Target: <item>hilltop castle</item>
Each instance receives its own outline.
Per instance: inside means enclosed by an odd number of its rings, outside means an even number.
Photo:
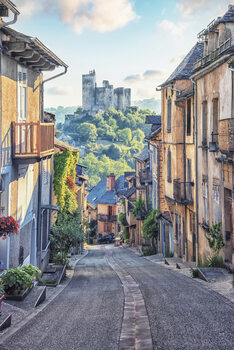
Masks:
[[[109,81],[105,80],[103,82],[103,87],[97,87],[96,80],[96,75],[95,70],[89,72],[89,74],[82,75],[82,103],[83,109],[88,111],[97,112],[100,110],[106,110],[111,107],[113,107],[118,110],[125,111],[126,107],[131,106],[131,89],[121,87],[114,89],[113,85],[109,85]]]

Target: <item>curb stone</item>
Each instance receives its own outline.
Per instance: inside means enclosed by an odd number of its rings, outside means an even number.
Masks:
[[[70,283],[74,275],[74,270],[68,270],[67,279],[67,280],[63,285],[59,285],[55,288],[54,289],[54,293],[44,302],[35,309],[29,314],[25,316],[26,317],[14,326],[16,327],[8,328],[4,331],[0,333],[1,336],[0,345],[3,345],[4,342],[18,331],[36,316],[44,310]],[[72,264],[73,267],[75,267],[77,263],[88,255],[89,251],[85,251],[85,252],[82,256],[75,260]]]

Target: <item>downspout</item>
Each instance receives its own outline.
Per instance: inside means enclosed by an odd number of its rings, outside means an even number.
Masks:
[[[197,110],[197,84],[195,80],[191,79],[192,82],[194,86],[195,102],[195,142],[196,146],[195,151],[195,157],[196,161],[195,170],[195,175],[196,181],[195,179],[196,187],[196,191],[195,189],[196,195],[196,266],[198,266],[199,262],[199,213],[198,194],[198,129]]]
[[[41,265],[41,254],[42,250],[41,237],[41,201],[42,183],[41,172],[42,168],[41,166],[41,162],[39,162],[38,165],[38,174],[39,172],[38,179],[38,218],[37,229],[38,233],[37,238],[37,265],[40,269]]]
[[[14,17],[12,21],[6,22],[2,21],[0,24],[0,29],[2,28],[16,23],[18,18],[18,14],[14,13]]]
[[[183,180],[184,194],[184,198],[186,201],[186,157],[185,138],[185,106],[180,104],[177,102],[175,102],[175,104],[178,108],[182,109],[183,119],[183,143],[182,141],[183,147]],[[188,250],[187,231],[187,206],[186,204],[184,205],[185,209],[184,225],[185,231],[185,260],[188,261]]]

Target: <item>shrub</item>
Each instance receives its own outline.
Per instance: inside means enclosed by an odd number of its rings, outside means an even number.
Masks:
[[[157,253],[156,249],[153,247],[147,247],[143,249],[143,256],[147,256],[154,255]]]
[[[167,258],[174,257],[174,253],[172,252],[168,252],[170,253],[165,253],[164,257]]]
[[[53,285],[57,284],[58,280],[57,282],[57,279],[47,279],[39,278],[39,284],[42,285]]]
[[[3,294],[4,296],[5,290],[4,292],[4,287],[2,283],[0,283],[0,298]]]
[[[213,256],[209,258],[208,257],[209,267],[222,267],[224,266],[224,262],[222,257],[220,256],[215,255]]]
[[[69,262],[70,261],[66,258],[68,257],[64,257],[63,254],[59,253],[56,253],[53,257],[53,261],[55,265],[61,265],[65,266],[64,265],[68,266]]]
[[[11,294],[16,295],[20,294],[21,290],[25,290],[30,287],[32,286],[32,278],[28,273],[24,271],[20,268],[14,268],[16,269],[11,269],[6,271],[1,277],[1,282],[4,286],[4,289],[7,294]]]
[[[37,276],[41,274],[41,270],[40,269],[36,267],[31,264],[29,265],[25,265],[19,268],[29,274],[31,277],[35,279]]]
[[[191,273],[193,278],[197,278],[198,276],[198,269],[196,268],[191,268]]]

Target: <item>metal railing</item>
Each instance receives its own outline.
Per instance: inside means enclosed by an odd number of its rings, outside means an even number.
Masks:
[[[54,153],[54,123],[42,123],[38,122],[24,123],[18,123],[12,122],[12,152],[13,158],[28,158],[35,157],[40,158],[44,156],[49,155]]]
[[[194,64],[194,70],[196,70],[200,68],[213,61],[224,52],[229,48],[231,47],[231,38],[229,38],[223,43],[215,50],[210,53],[202,58]]]
[[[175,201],[180,204],[193,204],[192,191],[193,182],[187,182],[185,183],[180,181],[180,179],[174,179],[173,182],[173,192]]]
[[[102,214],[98,214],[98,220],[104,222],[113,222],[117,221],[117,215],[110,215]]]

